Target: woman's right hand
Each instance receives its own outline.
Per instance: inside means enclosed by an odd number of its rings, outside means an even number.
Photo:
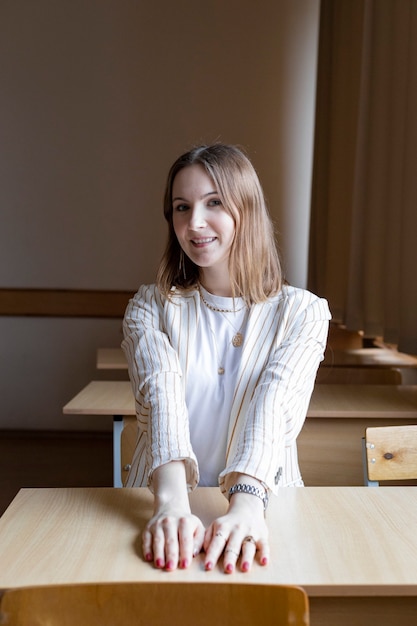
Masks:
[[[193,558],[201,551],[204,541],[205,529],[200,519],[191,513],[186,484],[184,463],[180,461],[174,461],[161,466],[154,471],[152,481],[155,496],[153,516],[144,529],[142,537],[143,552],[145,560],[154,563],[155,567],[172,571],[178,567],[187,568],[191,563]]]
[[[204,539],[205,529],[200,519],[184,508],[173,503],[165,505],[157,510],[143,531],[142,540],[144,558],[149,562],[153,561],[155,567],[172,571],[179,567],[185,569],[191,564],[193,558],[201,551]]]

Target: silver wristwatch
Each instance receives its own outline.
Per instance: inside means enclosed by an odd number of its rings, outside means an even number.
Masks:
[[[264,507],[264,511],[266,511],[268,504],[269,500],[269,496],[267,490],[258,488],[252,485],[247,484],[237,483],[230,488],[228,493],[230,498],[234,493],[244,493],[256,496],[262,500]]]

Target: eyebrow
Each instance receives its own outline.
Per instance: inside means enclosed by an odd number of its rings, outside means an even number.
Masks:
[[[208,192],[202,196],[201,195],[201,199],[203,199],[212,195],[219,195],[217,191],[210,191],[212,192]],[[177,201],[183,201],[187,202],[186,198],[180,197],[174,197],[173,199],[172,197],[172,202]]]

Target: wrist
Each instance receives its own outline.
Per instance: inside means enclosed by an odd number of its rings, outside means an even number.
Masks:
[[[233,497],[242,496],[246,496],[250,498],[256,497],[255,498],[262,503],[263,509],[265,513],[268,506],[269,498],[268,491],[261,485],[258,486],[250,483],[246,483],[242,481],[243,482],[238,482],[231,486],[228,491],[229,499]]]
[[[184,508],[189,510],[190,506],[189,504],[188,491],[186,480],[184,463],[181,461],[173,461],[159,467],[154,471],[152,479],[152,484],[154,495],[154,503],[155,509],[180,508]]]

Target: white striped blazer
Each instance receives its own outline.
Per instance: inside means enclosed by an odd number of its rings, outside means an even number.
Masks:
[[[275,493],[280,486],[302,485],[297,455],[296,439],[304,423],[319,363],[323,358],[331,315],[326,301],[305,290],[284,286],[279,294],[264,303],[253,305],[250,310],[230,416],[225,467],[219,478],[220,487],[225,493],[225,476],[231,471],[254,476]],[[185,392],[189,353],[196,349],[195,338],[200,312],[201,302],[198,290],[174,296],[171,302],[162,296],[155,285],[143,285],[127,305],[123,324],[124,338],[122,345],[128,361],[129,373],[135,397],[139,436],[126,486],[151,486],[152,472],[161,465],[173,460],[185,460],[188,489],[193,489],[199,481],[198,464],[191,446]]]

